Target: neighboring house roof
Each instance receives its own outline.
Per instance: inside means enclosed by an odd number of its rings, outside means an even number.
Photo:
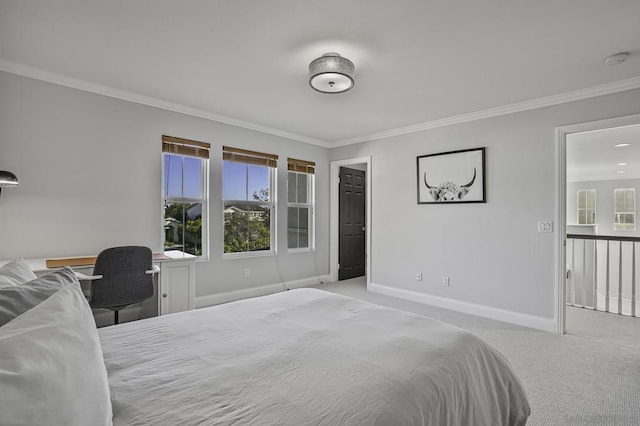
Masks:
[[[167,217],[169,218],[165,218],[164,223],[165,228],[171,226],[176,226],[181,223],[180,222],[180,221],[171,217]]]

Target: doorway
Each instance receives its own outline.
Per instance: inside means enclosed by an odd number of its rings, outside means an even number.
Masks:
[[[602,235],[599,229],[613,228],[615,211],[613,206],[605,207],[599,215],[596,206],[597,202],[593,203],[594,214],[589,210],[590,206],[588,189],[608,188],[614,177],[603,177],[604,170],[612,168],[615,175],[622,167],[629,167],[624,172],[626,178],[632,177],[631,161],[628,154],[618,150],[614,156],[608,156],[605,151],[590,156],[595,159],[589,164],[587,150],[596,148],[592,145],[587,145],[588,140],[601,136],[607,150],[616,151],[615,133],[625,128],[637,128],[640,123],[640,114],[623,117],[562,127],[557,129],[558,165],[557,212],[556,221],[558,230],[556,244],[556,300],[555,329],[558,334],[565,334],[567,325],[567,301],[578,301],[586,306],[591,299],[593,305],[600,296],[597,279],[604,273],[604,277],[601,281],[607,282],[607,298],[609,276],[604,267],[599,267],[602,250],[598,253],[599,244],[606,244],[607,250],[609,242],[600,242]],[[600,197],[596,192],[595,198],[614,204],[614,191],[604,191]],[[593,268],[587,261],[595,251]],[[594,216],[595,222],[602,221],[605,226],[589,223]],[[575,184],[579,180],[589,183],[585,186]],[[574,251],[576,247],[584,249],[576,256]],[[629,161],[614,159],[625,155]],[[590,280],[594,283],[590,287],[586,285]],[[610,261],[607,253],[605,266]],[[619,286],[622,295],[622,279]],[[568,143],[572,144],[569,150]]]
[[[371,157],[359,157],[345,160],[339,160],[331,162],[331,186],[330,190],[331,204],[330,227],[330,273],[332,281],[336,281],[364,275],[368,287],[371,281],[371,195],[372,191],[371,176]],[[346,212],[348,218],[345,222],[350,223],[347,227],[341,226],[341,209],[347,209],[346,204],[351,202],[361,207],[348,207],[360,209],[364,208],[363,213],[357,213],[356,217],[352,216],[354,211]],[[347,185],[342,185],[342,189],[348,188],[351,193],[345,198],[345,193],[341,198],[340,171],[346,171],[349,176],[342,179]],[[351,256],[356,250],[363,255],[353,256],[345,262],[344,255]],[[345,219],[344,210],[342,215]],[[362,195],[357,195],[358,191]]]

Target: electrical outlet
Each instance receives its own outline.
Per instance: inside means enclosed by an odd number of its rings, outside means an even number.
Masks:
[[[422,273],[423,272],[419,272],[417,273],[416,274],[416,281],[422,281],[423,278]]]
[[[553,232],[553,222],[549,221],[539,221],[538,224],[538,232],[544,232],[549,233]]]
[[[451,286],[450,285],[450,277],[446,276],[443,276],[442,279],[442,286],[447,287]]]
[[[244,276],[245,278],[249,278],[250,276],[250,270],[249,268],[245,268],[244,271]]]

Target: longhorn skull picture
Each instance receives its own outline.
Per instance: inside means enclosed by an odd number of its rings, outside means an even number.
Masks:
[[[452,201],[461,199],[468,193],[476,178],[476,169],[474,166],[473,172],[473,176],[470,182],[464,185],[459,185],[451,181],[445,181],[436,186],[429,185],[427,178],[427,172],[424,173],[424,182],[434,200],[438,202],[447,201]]]
[[[421,155],[417,157],[417,204],[446,204],[469,203],[486,203],[485,147]]]

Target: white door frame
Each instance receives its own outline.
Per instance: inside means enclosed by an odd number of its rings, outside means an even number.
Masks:
[[[330,173],[330,277],[333,282],[338,281],[339,223],[339,175],[340,167],[361,164],[366,164],[366,186],[365,190],[366,198],[365,213],[366,217],[365,242],[365,259],[366,263],[365,268],[367,289],[369,288],[371,277],[371,179],[372,172],[371,165],[371,156],[332,161]]]
[[[556,175],[557,188],[556,193],[556,230],[556,269],[555,316],[554,321],[556,334],[565,334],[566,306],[566,201],[566,188],[567,184],[566,165],[566,137],[570,134],[640,124],[640,114],[620,117],[596,121],[563,126],[556,128],[556,156],[557,160]]]

